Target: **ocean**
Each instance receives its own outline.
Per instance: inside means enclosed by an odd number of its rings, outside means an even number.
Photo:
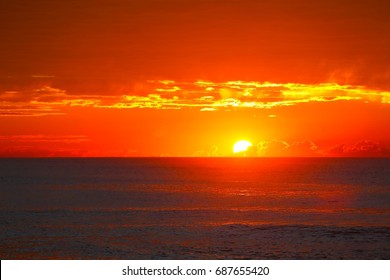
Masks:
[[[390,259],[390,159],[341,158],[68,158],[48,158],[44,159],[0,159],[0,259],[286,259]]]

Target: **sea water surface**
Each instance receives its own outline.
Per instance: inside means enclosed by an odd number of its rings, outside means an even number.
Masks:
[[[390,159],[285,158],[97,158],[81,159],[0,159],[0,259],[390,259]]]

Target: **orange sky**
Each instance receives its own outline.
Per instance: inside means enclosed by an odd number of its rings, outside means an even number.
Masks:
[[[290,1],[285,0],[261,1],[144,0],[26,1],[17,0],[0,2],[0,157],[37,156],[231,156],[233,144],[242,138],[254,144],[250,154],[254,156],[390,156],[390,35],[390,4],[386,1],[354,1],[350,0]]]

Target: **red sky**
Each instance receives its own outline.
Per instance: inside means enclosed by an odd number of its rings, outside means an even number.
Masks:
[[[340,0],[298,1],[276,0],[207,1],[151,0],[21,1],[16,0],[0,2],[0,157],[27,156],[231,156],[233,143],[244,138],[255,144],[250,155],[263,156],[390,156],[390,35],[390,4],[386,1],[364,1]]]

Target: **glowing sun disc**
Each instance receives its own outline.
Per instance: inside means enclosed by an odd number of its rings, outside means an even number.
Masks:
[[[236,142],[233,147],[233,151],[234,153],[238,153],[247,151],[248,147],[252,146],[252,145],[249,141],[243,140],[239,140],[241,141]]]

